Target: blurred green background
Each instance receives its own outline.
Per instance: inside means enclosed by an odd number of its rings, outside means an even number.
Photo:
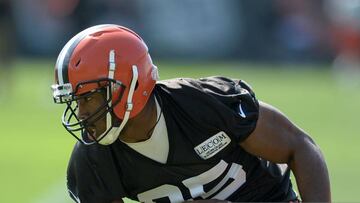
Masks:
[[[320,66],[314,65],[270,65],[238,63],[239,62],[193,63],[182,64],[170,62],[162,62],[158,64],[161,79],[177,77],[192,77],[196,78],[213,75],[221,75],[243,79],[252,85],[259,99],[267,102],[279,108],[292,120],[310,134],[321,148],[327,161],[330,173],[333,198],[334,202],[358,202],[357,194],[359,190],[358,184],[360,180],[360,162],[358,145],[360,144],[360,88],[340,86],[333,76],[332,72],[324,65]],[[53,68],[55,60],[24,60],[16,61],[14,68],[9,75],[9,84],[5,84],[7,93],[0,96],[0,192],[0,202],[33,203],[53,202],[68,203],[72,202],[68,197],[65,184],[65,174],[68,160],[75,140],[62,127],[60,119],[64,106],[53,104],[50,88],[53,78]]]

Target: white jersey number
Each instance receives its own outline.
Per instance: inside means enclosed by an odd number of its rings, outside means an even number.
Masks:
[[[207,192],[204,191],[204,185],[213,181],[219,177],[224,174],[229,164],[222,159],[218,164],[209,170],[197,176],[192,177],[182,181],[183,185],[190,191],[192,198],[200,197],[204,199],[208,198],[214,194],[217,193],[213,198],[214,199],[224,200],[232,194],[242,185],[246,182],[246,174],[241,165],[234,163],[231,164],[230,168],[222,180],[218,182],[218,184],[209,191]],[[137,195],[139,201],[144,202],[154,202],[154,200],[161,198],[168,198],[172,202],[184,202],[184,196],[181,191],[178,187],[173,185],[166,184],[144,192]],[[227,182],[232,179],[231,183],[224,188],[223,187]]]

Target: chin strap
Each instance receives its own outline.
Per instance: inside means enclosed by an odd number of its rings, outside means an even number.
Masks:
[[[133,105],[132,100],[138,78],[138,69],[136,65],[132,65],[132,78],[126,103],[126,110],[122,121],[119,127],[113,127],[112,124],[112,117],[111,113],[107,113],[106,119],[107,125],[107,130],[100,136],[99,137],[98,142],[103,145],[108,145],[113,143],[118,137],[128,120],[130,116],[130,114],[133,108]],[[115,60],[115,51],[111,49],[109,56],[109,78],[113,80],[115,69],[116,69]],[[111,86],[109,90],[108,88],[107,99],[109,99],[110,98],[113,87]],[[110,99],[109,106],[111,106],[112,101]]]

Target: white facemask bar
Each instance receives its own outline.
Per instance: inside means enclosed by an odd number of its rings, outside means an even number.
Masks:
[[[130,114],[133,108],[132,98],[135,90],[136,85],[138,78],[138,69],[136,65],[132,65],[132,72],[133,76],[131,82],[127,99],[126,104],[126,110],[122,121],[119,127],[112,127],[112,115],[108,112],[106,118],[107,125],[107,129],[103,134],[99,136],[99,143],[103,145],[107,145],[111,144],[116,141],[120,133],[125,126],[130,116]],[[115,58],[115,51],[111,50],[109,54],[109,73],[108,77],[113,80],[115,69],[116,69]],[[107,98],[109,99],[110,95],[110,91],[112,91],[114,87],[110,86],[111,90],[107,92]],[[111,128],[112,128],[107,134],[106,133],[110,127]],[[109,104],[111,106],[112,101],[110,101]]]

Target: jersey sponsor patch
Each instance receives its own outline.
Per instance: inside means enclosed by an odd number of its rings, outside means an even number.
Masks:
[[[194,149],[199,156],[203,159],[205,160],[210,158],[212,157],[226,147],[231,141],[231,140],[227,134],[225,132],[221,131],[220,132],[214,135],[197,146]]]

